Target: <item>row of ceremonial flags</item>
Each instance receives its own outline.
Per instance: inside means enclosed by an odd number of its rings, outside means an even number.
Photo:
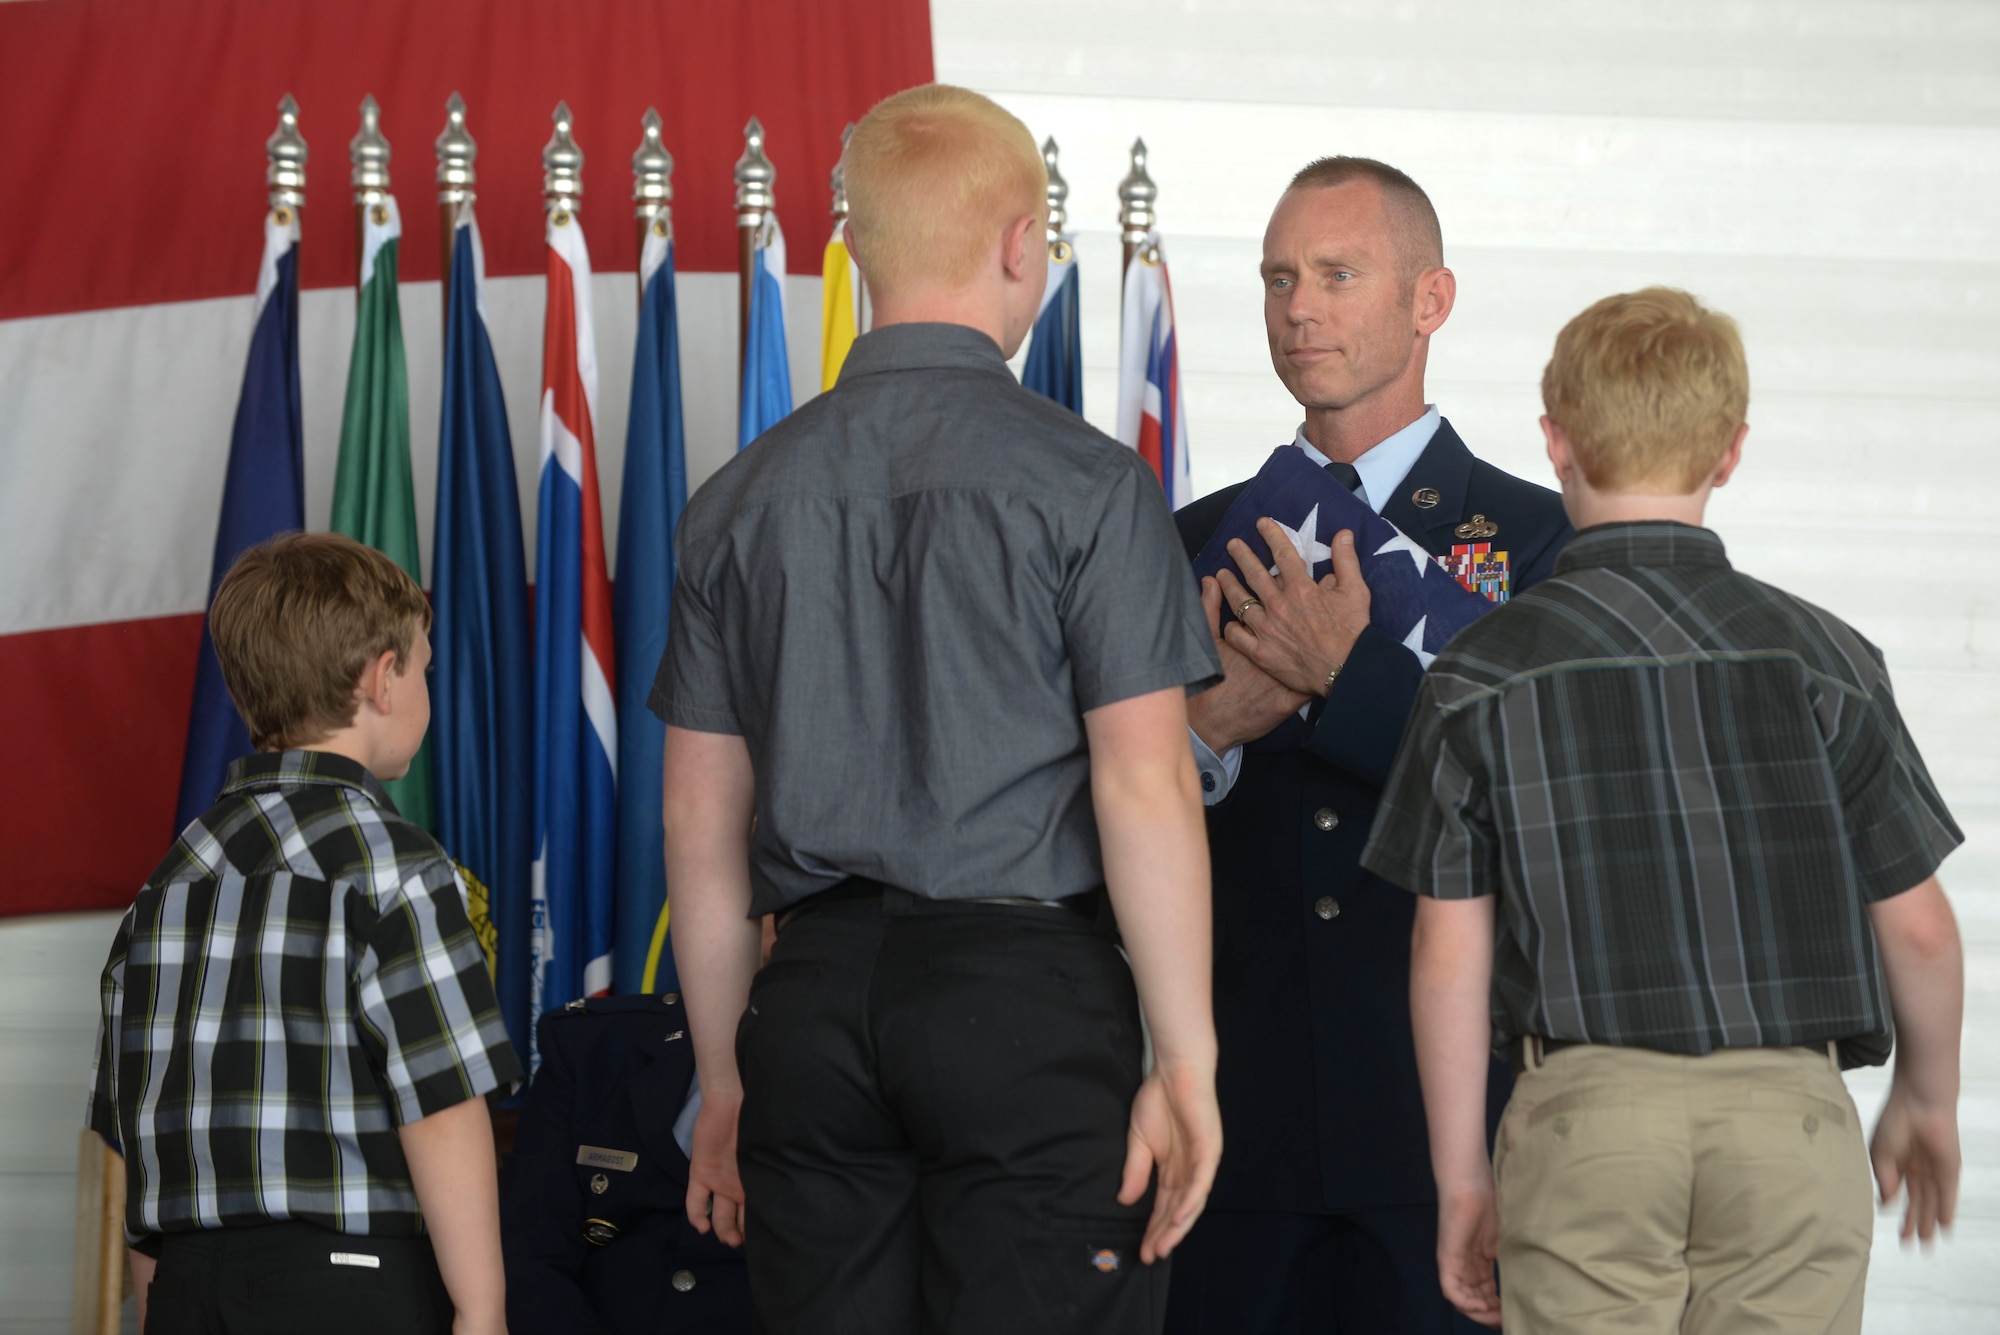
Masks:
[[[687,497],[673,242],[664,219],[647,228],[640,258],[641,299],[625,450],[615,590],[610,577],[597,479],[598,366],[591,315],[589,255],[579,218],[565,207],[549,210],[532,617],[510,431],[482,298],[485,277],[478,223],[470,203],[457,206],[447,296],[432,569],[432,731],[407,776],[388,785],[399,811],[433,831],[464,871],[511,1039],[531,1052],[534,1015],[578,996],[673,987],[660,826],[663,727],[644,704],[667,634],[675,523]],[[357,315],[336,470],[331,527],[383,551],[422,583],[398,278],[400,213],[389,196],[364,210]],[[298,212],[282,205],[268,212],[251,342],[230,448],[209,591],[246,547],[304,524],[298,316]],[[1153,462],[1174,505],[1190,500],[1170,287],[1154,233],[1127,268],[1119,435]],[[792,410],[784,315],[785,241],[769,211],[755,232],[741,380],[740,449]],[[251,749],[204,634],[176,818],[182,828],[214,799],[229,761]],[[1081,414],[1081,358],[1075,254],[1067,239],[1051,246],[1049,285],[1024,368],[1024,383]],[[837,226],[824,251],[821,386],[830,388],[869,315],[865,290]]]

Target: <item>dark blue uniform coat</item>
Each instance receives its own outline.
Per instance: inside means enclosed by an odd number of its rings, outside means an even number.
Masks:
[[[1207,815],[1213,865],[1218,1090],[1228,1143],[1209,1204],[1215,1210],[1341,1212],[1436,1202],[1409,1016],[1409,960],[1415,898],[1360,868],[1358,861],[1423,672],[1414,653],[1372,626],[1363,633],[1300,749],[1247,746],[1236,785]],[[1443,423],[1381,514],[1436,556],[1473,539],[1509,553],[1511,595],[1547,576],[1570,530],[1558,495],[1473,458],[1447,421]],[[1175,519],[1190,559],[1205,544],[1247,482],[1184,506]],[[1498,528],[1490,538],[1457,535],[1477,514]],[[1495,1069],[1492,1114],[1505,1102],[1507,1073]]]
[[[540,1063],[500,1178],[509,1329],[534,1335],[744,1335],[752,1328],[747,1274],[741,1254],[696,1231],[685,1218],[688,1164],[671,1130],[692,1085],[694,1057],[679,996],[672,993],[595,999],[541,1016],[538,1027]],[[592,1220],[607,1243],[596,1245],[585,1234]]]

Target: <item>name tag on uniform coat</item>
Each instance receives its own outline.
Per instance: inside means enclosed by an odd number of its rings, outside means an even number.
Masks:
[[[638,1155],[634,1152],[629,1152],[585,1145],[579,1148],[576,1161],[579,1165],[607,1168],[619,1171],[630,1172],[635,1170],[638,1162]]]

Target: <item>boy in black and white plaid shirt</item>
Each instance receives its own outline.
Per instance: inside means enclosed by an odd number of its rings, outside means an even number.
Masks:
[[[235,762],[214,805],[183,832],[124,916],[101,979],[102,1019],[87,1121],[127,1158],[127,1229],[148,1332],[263,1330],[403,1332],[502,1331],[504,1304],[493,1143],[483,1095],[520,1079],[457,875],[433,837],[400,817],[380,785],[405,773],[428,728],[429,608],[419,587],[386,556],[338,535],[287,534],[246,552],[218,587],[209,622],[221,670],[258,753]]]

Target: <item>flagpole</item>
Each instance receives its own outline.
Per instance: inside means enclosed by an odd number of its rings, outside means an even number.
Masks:
[[[266,142],[268,204],[281,225],[291,223],[291,214],[302,211],[306,181],[307,146],[298,129],[299,106],[288,92],[279,103],[279,125]]]
[[[1045,140],[1041,150],[1048,177],[1046,196],[1048,211],[1048,219],[1046,233],[1051,255],[1059,264],[1069,259],[1069,246],[1061,237],[1067,221],[1066,204],[1069,188],[1058,167],[1059,146],[1051,135]]]
[[[643,259],[648,232],[656,230],[662,238],[670,238],[672,229],[671,215],[673,158],[662,143],[662,121],[656,109],[649,106],[642,120],[643,132],[642,143],[632,156],[634,183],[638,298],[643,305],[645,278]]]
[[[747,365],[754,262],[759,232],[767,215],[774,207],[775,168],[764,152],[765,130],[754,115],[745,127],[745,149],[733,169],[736,186],[735,208],[738,236],[740,334],[739,341],[739,375]]]
[[[445,323],[449,323],[450,287],[458,210],[474,200],[476,144],[466,128],[466,105],[456,90],[447,101],[447,125],[435,140],[441,245],[441,309]]]
[[[351,183],[356,214],[357,276],[366,249],[368,224],[372,213],[378,227],[388,221],[385,203],[390,186],[389,164],[392,150],[379,129],[380,108],[372,95],[366,95],[360,105],[361,128],[350,142]],[[355,291],[357,307],[361,298],[361,286],[358,280]]]
[[[853,122],[848,122],[841,135],[842,156],[837,159],[829,178],[831,196],[830,211],[835,231],[837,234],[849,215],[849,205],[844,183],[844,151],[856,128]]]
[[[1130,169],[1118,188],[1121,207],[1119,216],[1122,245],[1121,280],[1150,230],[1158,224],[1154,207],[1159,192],[1146,167],[1148,151],[1142,137],[1135,140],[1130,151]]]

